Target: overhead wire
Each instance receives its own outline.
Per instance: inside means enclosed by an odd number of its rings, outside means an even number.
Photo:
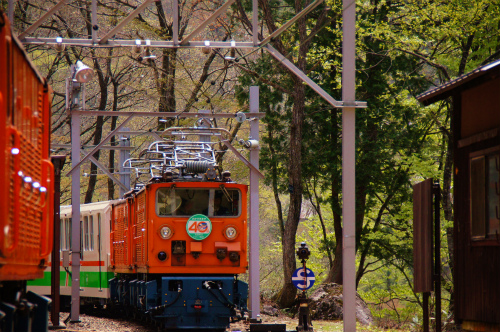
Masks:
[[[215,92],[210,94],[209,91],[212,87],[209,85],[203,89],[200,94],[208,98],[206,103],[212,104],[213,97],[217,94],[220,89],[219,86]],[[233,66],[226,63],[224,66],[211,72],[214,73],[220,71],[216,78],[211,81],[213,82],[219,80],[222,75],[227,75],[227,70]],[[235,63],[242,59],[246,59],[256,52],[260,51],[265,45],[259,45],[258,47],[247,53],[236,58]],[[107,55],[101,58],[120,58],[127,57],[127,54],[122,53],[120,54],[116,54],[112,56]],[[133,82],[127,81],[121,83],[127,87],[135,89],[137,87],[132,86]],[[157,101],[157,96],[148,94],[146,94],[144,98]],[[150,123],[155,119],[150,119],[145,123],[141,125],[141,129],[142,129],[150,125]],[[144,67],[137,67],[137,69],[150,67],[140,63]],[[269,68],[264,75],[269,73],[274,68]],[[186,109],[178,114],[177,118],[181,114],[187,111]],[[223,58],[222,54],[220,52],[216,51],[219,56]],[[235,91],[235,97],[239,93]],[[95,95],[91,98],[96,98],[97,95]],[[149,90],[146,87],[145,91]],[[285,59],[278,61],[281,62]],[[243,93],[244,91],[238,92]],[[289,57],[287,55],[285,58]],[[213,107],[212,110],[213,113]]]
[[[209,84],[200,91],[200,95],[207,97],[211,106],[212,113],[214,112],[214,108],[212,106],[212,102],[219,91],[220,91],[221,87],[219,87],[213,92],[210,91],[213,85]],[[223,67],[212,72],[211,75],[219,71],[220,71],[212,81],[220,80],[222,76],[227,77],[227,71],[231,68],[235,68],[234,64],[230,64],[224,63]],[[239,56],[235,59],[235,63],[241,60],[246,60],[255,53],[263,49],[265,45],[260,45],[245,54],[239,53]],[[158,96],[154,94],[148,94],[146,93],[138,104],[144,103],[148,100],[157,101]],[[103,59],[109,58],[116,59],[126,58],[129,54],[122,53],[111,55],[113,56],[108,55],[100,58]],[[156,118],[151,118],[140,124],[140,130],[150,126],[155,119]],[[132,85],[135,80],[131,81],[125,81],[121,83],[126,87],[136,89],[137,87]],[[176,118],[178,120],[180,115],[190,110],[185,109],[179,113]],[[141,63],[135,70],[148,67]],[[237,92],[233,87],[234,95],[237,96],[244,91]],[[265,76],[275,68],[271,67],[263,75]],[[145,87],[143,91],[154,90],[154,89],[150,87]],[[283,62],[285,58],[288,58],[289,54],[281,60],[276,59],[279,63]],[[136,136],[142,136],[147,134],[147,132],[143,133]],[[97,98],[97,94],[90,98]],[[218,51],[219,56],[223,57]]]

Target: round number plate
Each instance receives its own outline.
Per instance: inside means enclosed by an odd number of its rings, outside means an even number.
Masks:
[[[198,214],[191,216],[188,220],[186,224],[186,230],[188,234],[192,239],[197,240],[203,240],[207,238],[210,234],[212,230],[212,224],[209,218],[202,214]]]

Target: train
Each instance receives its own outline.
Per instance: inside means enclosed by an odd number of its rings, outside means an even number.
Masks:
[[[29,59],[19,40],[12,34],[7,16],[0,9],[0,127],[3,128],[0,137],[0,299],[0,331],[46,331],[48,324],[48,309],[51,299],[26,290],[27,281],[42,277],[49,262],[49,256],[52,249],[53,223],[54,172],[49,155],[50,140],[51,88]]]
[[[138,157],[125,161],[125,168],[136,172],[136,179],[145,178],[121,199],[80,205],[81,253],[80,293],[82,303],[123,310],[129,317],[142,317],[164,330],[225,330],[231,322],[244,317],[247,312],[248,284],[238,278],[247,271],[247,198],[248,186],[234,182],[229,172],[222,170],[217,161],[219,152],[216,148],[222,139],[227,139],[228,131],[214,128],[193,127],[189,128],[169,128],[164,133],[164,140],[151,143]],[[64,206],[60,208],[62,261],[60,294],[68,297],[71,293],[71,270],[66,258],[71,247],[71,206]],[[29,282],[29,289],[40,294],[50,294],[50,269],[46,269],[44,279]]]
[[[225,330],[231,322],[247,315],[248,284],[239,279],[247,270],[247,202],[248,186],[234,182],[229,172],[221,170],[219,159],[226,151],[215,149],[224,140],[231,139],[228,131],[206,126],[207,119],[200,119],[199,126],[190,128],[170,128],[165,131],[163,140],[151,143],[138,157],[126,160],[126,169],[136,172],[136,186],[118,200],[85,204],[80,207],[81,255],[80,293],[82,303],[121,310],[130,316],[142,317],[164,330]],[[51,262],[54,212],[54,168],[50,160],[51,88],[29,59],[21,43],[12,33],[6,15],[0,11],[0,125],[5,128],[0,138],[0,216],[0,307],[0,331],[32,332],[48,330],[48,311],[50,304],[51,264],[60,265],[60,294],[68,298],[71,293],[71,264],[70,260],[72,221],[71,205],[60,208],[62,262]]]

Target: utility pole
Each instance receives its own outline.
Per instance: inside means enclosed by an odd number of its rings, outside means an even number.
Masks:
[[[355,88],[355,0],[343,0],[343,36],[342,59],[343,64],[342,71],[342,99],[344,102],[344,107],[342,110],[342,194],[343,234],[343,310],[344,332],[351,332],[356,330],[356,319],[355,315],[356,295],[356,269],[355,258],[356,254],[355,227],[355,189],[356,191],[355,181]]]

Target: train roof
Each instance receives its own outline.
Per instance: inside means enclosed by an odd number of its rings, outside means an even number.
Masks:
[[[80,213],[89,213],[92,211],[102,210],[106,210],[112,206],[112,205],[117,203],[121,201],[122,200],[111,200],[109,201],[105,201],[92,203],[84,204],[80,205]],[[66,206],[61,206],[60,209],[61,216],[63,216],[63,214],[71,214],[72,209],[72,205],[64,205]]]

